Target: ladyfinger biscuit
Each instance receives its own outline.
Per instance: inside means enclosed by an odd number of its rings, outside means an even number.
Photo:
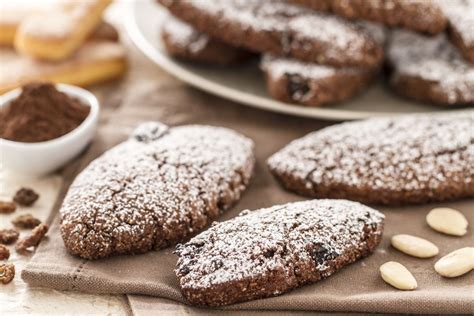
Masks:
[[[393,30],[387,51],[388,62],[393,69],[390,80],[390,86],[400,95],[419,101],[447,106],[474,104],[474,65],[466,61],[449,41],[445,34],[440,34],[436,36],[427,36],[404,30]]]
[[[348,66],[374,67],[380,63],[383,57],[383,49],[360,25],[337,17],[315,12],[280,0],[272,1],[237,0],[183,1],[175,0],[158,0],[161,4],[169,9],[175,16],[192,25],[198,30],[233,46],[240,47],[256,52],[285,56],[311,62],[339,67]]]
[[[442,32],[446,28],[447,22],[443,13],[436,0],[290,0],[291,2],[303,5],[319,11],[330,11],[343,17],[351,19],[362,19],[382,23],[388,26],[395,27],[402,27],[416,31],[434,34]],[[449,4],[451,1],[442,0]]]
[[[109,41],[89,41],[80,48],[74,55],[63,61],[57,62],[52,62],[42,61],[19,55],[12,50],[7,48],[0,49],[0,63],[2,66],[2,71],[0,71],[0,94],[20,86],[28,82],[41,80],[82,86],[86,86],[121,76],[124,72],[126,68],[126,61],[125,50],[120,43]]]
[[[0,25],[0,46],[12,46],[14,41],[15,35],[18,27],[22,20],[37,11],[33,9],[24,5],[16,5],[13,3],[6,2],[1,4]]]
[[[449,22],[449,33],[451,42],[458,48],[465,59],[474,64],[474,0],[452,0],[448,1],[441,1],[439,2]]]
[[[82,0],[80,1],[68,1],[61,6],[28,17],[21,23],[15,36],[15,46],[16,50],[25,55],[41,59],[56,61],[64,59],[72,54],[80,47],[101,21],[102,13],[112,0]]]
[[[205,34],[198,31],[190,25],[170,15],[163,22],[161,30],[161,36],[167,52],[171,56],[184,60],[200,62],[219,65],[228,65],[237,64],[251,57],[253,54],[245,50],[228,45],[220,41],[216,40]]]

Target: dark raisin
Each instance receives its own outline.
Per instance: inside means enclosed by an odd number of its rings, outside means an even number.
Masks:
[[[39,197],[39,195],[33,190],[29,188],[21,188],[21,189],[17,191],[13,199],[14,201],[20,205],[25,206],[31,206]]]
[[[190,271],[189,267],[187,266],[182,266],[178,271],[179,275],[183,276],[188,274]]]
[[[263,255],[267,258],[270,258],[274,256],[275,252],[275,250],[273,249],[266,249],[268,250],[264,251]]]
[[[311,256],[315,262],[319,265],[323,264],[327,261],[334,259],[337,255],[337,254],[321,244],[322,243],[317,243],[315,244],[314,244],[311,252]]]
[[[309,86],[306,80],[299,75],[295,74],[289,74],[287,75],[288,81],[288,92],[294,100],[301,100],[310,90]]]

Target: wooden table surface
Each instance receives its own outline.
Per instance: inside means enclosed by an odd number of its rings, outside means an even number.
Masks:
[[[1,286],[0,297],[0,315],[93,315],[126,315],[131,313],[125,295],[93,295],[76,292],[68,292],[42,288],[30,288],[22,280],[20,276],[22,269],[31,257],[19,255],[12,249],[10,260],[16,267],[16,276],[10,284]],[[106,19],[118,27],[121,34],[121,40],[127,48],[129,65],[128,73],[123,79],[88,88],[100,99],[101,107],[100,125],[106,125],[110,115],[124,104],[128,94],[142,90],[151,83],[155,85],[179,84],[176,80],[164,72],[151,62],[134,47],[124,30],[123,23],[124,16],[123,11],[123,0],[113,4],[106,13]],[[17,215],[31,213],[43,221],[51,221],[54,215],[52,211],[67,173],[74,170],[74,161],[65,170],[41,179],[32,179],[22,175],[14,174],[2,167],[0,162],[0,198],[10,198],[21,187],[31,187],[40,194],[40,198],[32,208],[20,208],[14,213],[10,215],[1,215],[0,228],[11,227],[11,219]],[[28,234],[28,230],[23,230],[20,235]]]

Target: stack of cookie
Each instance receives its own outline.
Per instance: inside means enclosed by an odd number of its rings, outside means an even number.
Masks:
[[[465,105],[474,103],[474,42],[472,29],[474,17],[468,13],[474,11],[474,0],[435,1],[380,0],[376,1],[316,0],[280,0],[276,1],[226,0],[199,1],[157,0],[173,14],[163,25],[162,37],[169,54],[182,59],[225,65],[239,63],[251,56],[250,52],[262,55],[260,67],[265,74],[268,92],[273,97],[281,101],[309,106],[319,106],[346,100],[365,90],[381,71],[386,57],[390,87],[400,95],[420,101],[445,105]],[[395,29],[388,33],[386,26]]]
[[[120,45],[118,33],[113,26],[103,21],[102,14],[112,0],[94,0],[80,1],[62,0],[46,9],[36,5],[37,9],[13,3],[2,6],[2,14],[0,16],[0,61],[3,67],[0,73],[0,93],[13,89],[28,82],[40,80],[65,83],[84,86],[110,79],[117,77],[124,73],[126,66],[124,48]]]

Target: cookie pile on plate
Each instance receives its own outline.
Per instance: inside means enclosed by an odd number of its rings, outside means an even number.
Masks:
[[[102,17],[111,0],[93,0],[83,1],[63,0],[49,6],[42,6],[32,3],[22,4],[14,1],[2,3],[2,13],[0,17],[0,63],[2,67],[0,74],[0,94],[33,81],[49,81],[68,84],[86,86],[122,76],[126,69],[126,57],[124,47],[120,44],[117,30],[111,25],[105,22]]]
[[[347,100],[366,90],[382,73],[388,77],[390,88],[401,96],[419,101],[449,106],[474,104],[474,16],[467,12],[474,12],[474,0],[437,1],[433,0],[414,1],[402,0],[353,1],[339,0],[279,0],[275,1],[223,0],[198,1],[158,0],[171,14],[161,29],[162,39],[169,54],[181,59],[220,65],[239,64],[256,54],[261,55],[260,67],[265,76],[268,91],[271,96],[284,102],[300,104],[306,106],[319,106]]]

